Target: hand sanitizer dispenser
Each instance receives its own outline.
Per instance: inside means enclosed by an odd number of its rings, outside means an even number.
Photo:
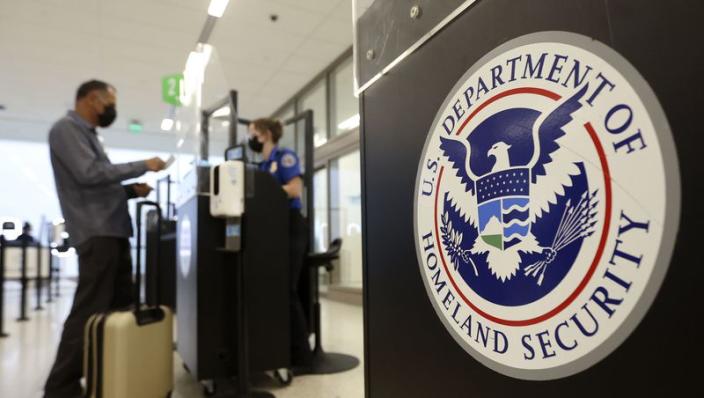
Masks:
[[[245,167],[244,162],[237,160],[230,160],[212,167],[210,171],[210,212],[212,216],[220,218],[231,218],[240,217],[244,214],[245,200]]]

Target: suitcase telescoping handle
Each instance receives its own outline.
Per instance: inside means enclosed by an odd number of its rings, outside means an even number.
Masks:
[[[171,202],[171,187],[173,182],[171,179],[171,175],[167,173],[167,175],[157,180],[156,185],[156,203],[161,204],[160,196],[162,183],[165,183],[167,188],[166,191],[166,215],[167,219],[172,219],[172,216],[175,215],[175,209]]]
[[[144,200],[137,203],[136,208],[136,226],[137,230],[136,239],[136,264],[135,303],[134,311],[138,322],[141,325],[152,323],[163,319],[164,314],[159,307],[158,297],[157,296],[156,308],[142,308],[141,297],[141,270],[142,262],[141,258],[142,240],[142,220],[143,214],[142,210],[144,206],[156,207],[157,219],[157,241],[161,239],[162,216],[161,207],[157,202]],[[158,243],[155,248],[156,256],[155,261],[157,265],[157,272],[159,272],[158,266],[160,262],[160,246]]]

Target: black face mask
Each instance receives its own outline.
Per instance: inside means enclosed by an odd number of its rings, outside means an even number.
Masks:
[[[256,137],[250,137],[248,141],[248,145],[250,149],[256,153],[261,153],[263,149],[263,145],[262,143],[258,141]]]
[[[113,123],[117,116],[116,108],[114,104],[110,104],[105,106],[103,112],[98,115],[98,126],[103,128],[109,126]]]

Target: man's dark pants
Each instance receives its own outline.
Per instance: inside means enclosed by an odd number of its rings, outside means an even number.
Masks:
[[[92,237],[78,247],[79,263],[79,280],[71,311],[65,323],[55,362],[45,386],[45,398],[76,398],[81,396],[80,378],[82,378],[84,325],[91,315],[128,306],[133,302],[132,262],[128,238],[102,237]]]

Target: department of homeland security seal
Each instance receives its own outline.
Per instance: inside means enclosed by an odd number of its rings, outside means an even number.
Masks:
[[[603,44],[583,36],[565,32],[541,32],[511,40],[485,56],[467,71],[444,101],[428,134],[417,176],[415,202],[415,240],[422,279],[435,310],[450,334],[470,355],[492,369],[512,377],[537,380],[560,378],[577,373],[600,361],[625,340],[644,315],[656,295],[668,267],[679,220],[680,184],[674,145],[664,113],[647,83],[623,57]]]
[[[181,223],[179,238],[179,269],[183,278],[187,278],[190,272],[192,249],[192,235],[190,218],[185,214]]]

